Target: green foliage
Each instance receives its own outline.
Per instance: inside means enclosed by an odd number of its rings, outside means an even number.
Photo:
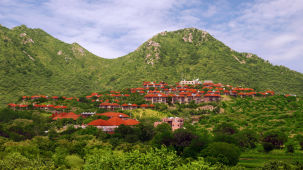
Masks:
[[[298,135],[297,134],[296,139],[298,142],[301,148],[302,151],[303,149],[303,135]]]
[[[86,158],[86,162],[83,169],[172,169],[176,168],[179,163],[180,158],[173,152],[168,150],[162,146],[160,149],[151,149],[144,153],[139,152],[141,151],[135,150],[128,153],[114,152],[110,150],[103,149],[97,150],[93,150],[92,153],[88,154]]]
[[[263,137],[262,141],[266,143],[270,143],[276,148],[281,148],[285,142],[286,142],[288,138],[287,138],[286,134],[280,131],[274,130],[269,131],[265,132],[264,136]]]
[[[201,154],[205,159],[213,164],[214,164],[217,162],[219,162],[225,165],[233,166],[237,164],[239,160],[240,154],[241,153],[239,148],[234,145],[222,142],[215,142],[210,144],[203,150],[202,150]]]
[[[69,155],[65,157],[65,159],[67,166],[68,167],[72,169],[78,168],[76,169],[81,169],[82,165],[83,167],[84,162],[85,161],[78,156],[76,155]]]
[[[258,134],[253,130],[249,129],[243,129],[245,130],[241,130],[238,134],[237,133],[235,137],[239,146],[243,148],[255,148],[256,146],[257,141],[258,143],[259,138]]]
[[[294,153],[295,149],[294,144],[292,143],[287,143],[286,146],[286,152],[290,153]]]
[[[38,158],[39,159],[32,159],[34,160],[29,159],[17,152],[12,152],[5,156],[6,157],[2,160],[0,160],[0,169],[8,169],[6,170],[13,169],[46,169],[44,170],[51,169],[55,169],[54,162],[53,162],[49,160],[47,161],[43,161]]]
[[[287,163],[280,161],[273,161],[266,163],[262,169],[265,170],[274,170],[278,169],[289,170],[294,168],[288,163]]]
[[[215,127],[213,131],[214,134],[221,134],[232,135],[238,132],[237,128],[233,125],[230,123],[229,123],[224,122],[220,124]]]
[[[268,153],[274,149],[274,145],[271,143],[267,142],[263,142],[262,145],[265,152]]]
[[[135,51],[125,56],[114,59],[103,59],[92,54],[76,43],[70,44],[65,43],[56,39],[40,29],[31,29],[24,26],[21,26],[10,29],[0,26],[0,62],[0,76],[1,74],[0,87],[1,92],[0,101],[1,105],[6,104],[15,100],[21,95],[35,95],[39,94],[64,96],[65,95],[82,95],[89,91],[93,92],[102,89],[120,89],[128,87],[135,87],[141,85],[142,81],[156,81],[164,80],[170,83],[174,83],[184,78],[189,79],[197,78],[204,79],[209,79],[226,84],[246,86],[262,90],[272,89],[280,93],[290,93],[299,95],[303,95],[303,75],[299,73],[282,66],[274,66],[253,54],[250,58],[247,53],[241,53],[233,51],[221,42],[217,40],[209,34],[197,29],[184,29],[172,32],[168,32],[164,35],[158,34],[148,41],[144,43]],[[184,41],[183,37],[188,37],[191,33],[193,37],[193,42]],[[87,102],[86,98],[80,98],[80,102]],[[246,63],[242,65],[238,60]]]

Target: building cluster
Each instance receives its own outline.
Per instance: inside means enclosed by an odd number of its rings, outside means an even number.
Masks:
[[[160,124],[166,123],[170,125],[173,131],[177,129],[183,128],[184,123],[184,119],[183,118],[175,117],[170,117],[168,118],[163,118],[162,121],[156,122],[154,122],[154,127],[156,127]]]
[[[258,94],[262,95],[260,96],[274,95],[274,91],[259,92],[255,92],[254,89],[250,88],[233,87],[229,85],[224,85],[220,83],[216,84],[209,80],[204,81],[203,84],[200,80],[186,81],[185,80],[175,84],[177,86],[169,86],[163,82],[160,82],[166,86],[159,86],[154,88],[153,90],[145,89],[146,93],[144,97],[145,100],[152,103],[188,103],[192,102],[192,101],[196,103],[217,101],[221,100],[221,95],[235,96],[244,97],[253,97]],[[150,84],[158,84],[156,83],[144,82],[144,87]],[[132,91],[138,91],[144,94],[142,89],[137,88]]]
[[[107,133],[113,133],[117,127],[118,128],[121,125],[131,126],[139,124],[140,122],[134,119],[132,119],[127,115],[123,113],[113,112],[100,113],[90,112],[84,112],[80,115],[81,114],[76,114],[72,112],[68,112],[70,113],[59,113],[61,114],[56,113],[51,116],[53,120],[64,119],[71,119],[76,120],[81,117],[86,118],[89,116],[96,115],[101,116],[105,116],[109,118],[108,120],[98,119],[92,121],[86,124],[81,125],[76,127],[82,128],[86,128],[88,126],[94,126],[99,129]]]
[[[123,93],[118,91],[110,91],[106,93],[99,94],[94,92],[87,96],[82,98],[72,97],[63,97],[53,96],[51,97],[42,95],[30,96],[22,96],[22,104],[17,104],[11,103],[7,105],[13,109],[23,110],[30,109],[52,112],[51,118],[54,120],[63,119],[71,119],[76,120],[80,118],[85,118],[96,115],[99,116],[105,116],[109,118],[108,120],[98,119],[82,125],[77,125],[78,127],[85,128],[88,126],[94,126],[102,130],[107,133],[113,133],[115,129],[121,125],[131,126],[139,124],[140,122],[123,113],[113,112],[100,113],[92,112],[84,112],[81,114],[76,114],[69,111],[74,109],[61,105],[53,105],[59,103],[61,104],[63,100],[71,100],[81,102],[93,102],[97,107],[111,111],[116,110],[131,110],[141,108],[145,109],[148,108],[155,108],[155,103],[173,104],[180,103],[190,103],[213,102],[220,101],[222,95],[238,97],[253,97],[257,95],[262,96],[267,96],[276,94],[272,91],[258,92],[251,88],[235,87],[228,85],[224,85],[220,83],[216,84],[209,80],[201,81],[197,80],[189,81],[184,80],[173,85],[169,85],[162,81],[158,83],[145,81],[142,87],[133,88],[124,90]],[[184,119],[176,117],[163,118],[162,121],[153,123],[155,127],[163,123],[167,123],[175,130],[183,127]],[[47,99],[47,102],[43,102],[46,100],[37,100],[39,99]],[[205,109],[213,109],[215,108],[210,108],[205,106]]]

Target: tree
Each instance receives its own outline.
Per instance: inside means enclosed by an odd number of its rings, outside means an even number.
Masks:
[[[253,130],[249,129],[245,129],[241,131],[237,134],[236,134],[235,138],[239,146],[243,148],[255,148],[259,138],[257,133]]]
[[[271,161],[267,163],[266,162],[263,168],[262,166],[262,170],[272,170],[281,169],[286,170],[293,169],[290,164],[280,161]]]
[[[69,155],[65,157],[65,161],[68,168],[75,169],[81,169],[84,164],[84,160],[82,159],[77,155]]]
[[[183,152],[184,148],[189,146],[191,143],[193,139],[197,138],[198,137],[191,132],[185,129],[176,129],[173,134],[172,143],[176,150],[178,154],[184,153]]]
[[[0,160],[0,169],[55,169],[54,164],[54,162],[48,160],[46,161],[43,160],[43,161],[38,158],[32,160],[22,155],[18,152],[13,152],[8,154],[3,158],[5,159]]]
[[[152,141],[153,145],[158,146],[156,147],[161,147],[162,145],[169,146],[171,143],[173,139],[173,137],[172,130],[170,125],[166,123],[161,123],[163,124],[159,124],[155,129],[155,135]]]
[[[275,147],[273,148],[278,148],[278,149],[282,147],[285,142],[287,141],[287,137],[286,134],[280,131],[274,130],[270,131],[265,132],[265,133],[262,140],[262,141],[266,143],[270,143]]]
[[[114,152],[110,149],[96,149],[87,154],[85,158],[86,162],[83,169],[175,169],[180,163],[180,157],[177,156],[175,152],[169,150],[165,147],[160,148],[153,148],[143,153],[138,150],[135,150],[131,152]]]
[[[141,122],[141,123],[137,125],[138,130],[139,132],[138,136],[139,138],[142,142],[147,141],[152,139],[154,135],[154,127],[152,125]]]
[[[209,144],[203,151],[202,149],[201,156],[203,157],[208,161],[213,164],[214,164],[217,162],[221,163],[225,165],[233,166],[237,164],[239,160],[240,154],[241,153],[239,148],[232,144],[230,144],[222,142],[216,142]]]
[[[295,147],[294,149],[294,144],[292,143],[287,143],[286,146],[286,152],[289,153],[294,153]]]
[[[273,150],[274,148],[273,144],[268,142],[263,142],[262,145],[265,152],[267,153]]]
[[[185,157],[191,157],[196,158],[201,151],[201,150],[205,149],[208,144],[209,144],[210,140],[208,134],[204,133],[206,134],[199,135],[191,141],[190,145],[184,148],[182,156]]]
[[[296,139],[299,143],[300,147],[301,145],[301,150],[303,150],[303,135],[298,135],[297,134]]]
[[[54,128],[51,128],[48,132],[48,136],[50,140],[54,140],[59,136],[57,132]]]
[[[228,123],[224,122],[220,124],[214,128],[213,133],[215,134],[222,133],[220,134],[232,135],[238,132],[238,130],[235,126],[230,123]]]
[[[117,129],[116,127],[114,136],[117,137],[123,138],[124,140],[128,142],[133,143],[139,140],[138,134],[138,130],[130,126],[128,126],[121,124],[123,125],[120,125]]]

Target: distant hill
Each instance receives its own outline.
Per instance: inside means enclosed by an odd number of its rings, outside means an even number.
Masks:
[[[204,31],[193,28],[188,28],[171,32],[163,32],[156,35],[144,43],[133,52],[125,56],[114,59],[105,59],[97,56],[91,53],[76,43],[70,44],[65,43],[53,37],[40,29],[30,29],[23,25],[10,29],[0,26],[0,103],[4,104],[12,101],[21,95],[33,95],[35,94],[77,96],[86,94],[93,91],[99,91],[107,89],[120,89],[120,88],[141,86],[142,81],[158,81],[163,80],[169,83],[174,83],[184,79],[191,79],[198,78],[201,80],[211,80],[226,84],[250,87],[259,90],[273,90],[279,93],[290,93],[299,95],[303,95],[303,74],[289,69],[283,66],[275,66],[253,54],[247,53],[240,53],[231,49]]]

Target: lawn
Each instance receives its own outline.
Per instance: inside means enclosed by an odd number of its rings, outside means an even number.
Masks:
[[[243,152],[240,157],[240,160],[238,164],[244,167],[249,168],[258,168],[263,166],[266,162],[278,160],[276,161],[285,161],[289,162],[296,161],[303,161],[303,151],[297,150],[296,149],[295,153],[285,153],[285,150],[274,150],[269,153],[260,153],[253,151],[255,152]]]

